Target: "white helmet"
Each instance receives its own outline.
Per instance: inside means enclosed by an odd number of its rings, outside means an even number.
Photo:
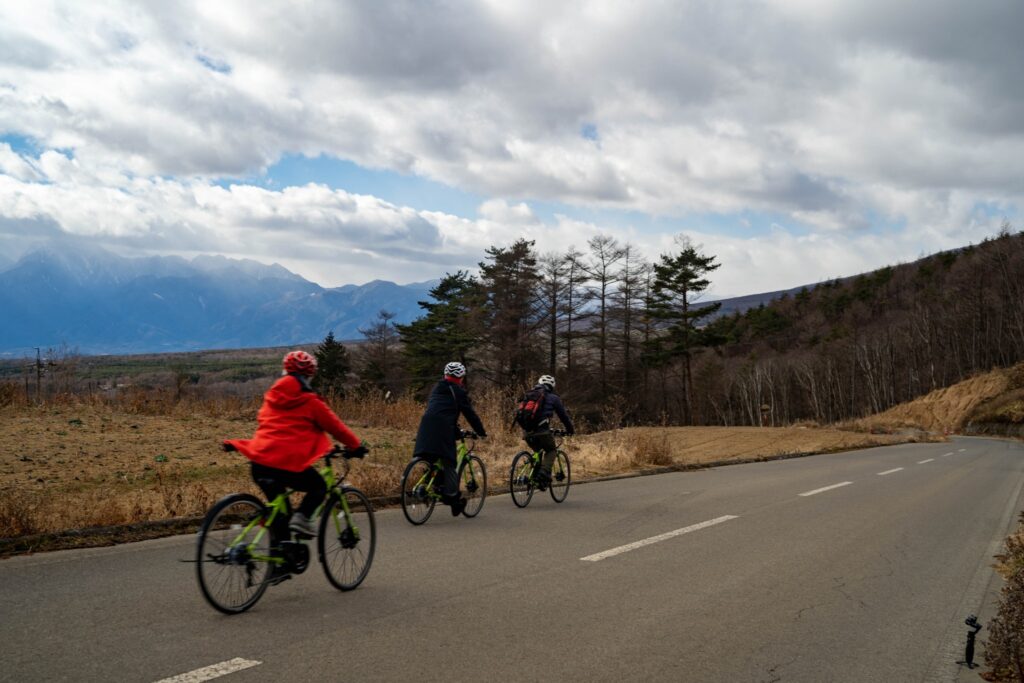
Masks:
[[[549,391],[554,391],[556,383],[555,379],[553,376],[545,374],[540,377],[537,382],[540,385],[545,385]]]
[[[444,369],[444,375],[459,378],[465,377],[466,369],[462,363],[456,362],[449,362]]]

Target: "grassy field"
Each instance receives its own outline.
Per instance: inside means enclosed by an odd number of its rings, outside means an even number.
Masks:
[[[136,392],[112,401],[95,398],[54,401],[42,406],[15,404],[0,408],[0,539],[84,527],[115,525],[201,515],[217,498],[230,491],[257,491],[249,479],[247,461],[240,455],[219,450],[221,440],[252,435],[259,399],[176,400],[167,392]],[[571,459],[576,480],[664,466],[690,466],[711,462],[834,451],[908,440],[912,437],[808,427],[771,428],[645,427],[593,433],[568,440],[564,447]],[[373,496],[395,496],[403,467],[410,457],[413,438],[423,405],[405,397],[392,403],[371,399],[342,400],[333,404],[337,412],[373,449],[367,461],[354,464],[349,481]],[[524,447],[517,433],[509,430],[506,402],[496,395],[478,397],[478,409],[492,436],[476,449],[487,463],[491,489],[503,489],[512,456]]]

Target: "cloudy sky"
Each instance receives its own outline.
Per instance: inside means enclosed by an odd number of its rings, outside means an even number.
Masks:
[[[584,246],[589,237],[606,232],[656,258],[684,233],[721,261],[711,289],[720,296],[767,291],[850,274],[991,237],[1007,219],[1017,230],[1024,193],[1023,3],[1018,0],[834,0],[571,2],[484,0],[477,2],[41,2],[0,3],[0,260],[10,260],[38,240],[84,235],[122,254],[214,253],[278,263],[326,286],[382,278],[407,283],[476,265],[486,247],[526,236],[543,252]]]

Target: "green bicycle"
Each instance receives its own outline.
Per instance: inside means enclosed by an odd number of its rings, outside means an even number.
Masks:
[[[407,520],[414,525],[421,525],[429,519],[437,502],[442,499],[441,488],[443,465],[439,458],[433,462],[421,457],[414,457],[406,467],[401,480],[401,503],[403,512]],[[460,441],[457,447],[457,466],[459,486],[466,498],[466,505],[462,513],[467,518],[475,517],[482,509],[487,493],[487,473],[483,461],[473,453],[478,436],[474,432],[459,430]],[[470,446],[466,446],[466,438],[471,440]]]
[[[252,607],[268,588],[305,571],[310,561],[309,546],[302,540],[309,537],[295,535],[299,540],[281,542],[279,548],[271,548],[270,527],[279,517],[289,515],[288,491],[266,504],[254,495],[242,493],[229,494],[216,503],[208,512],[198,533],[196,557],[198,582],[203,596],[215,609],[228,614],[240,613]],[[324,464],[319,472],[327,484],[328,495],[316,514],[320,519],[317,540],[319,560],[330,583],[341,591],[353,590],[365,579],[373,560],[376,538],[375,521],[372,505],[364,492],[343,483],[349,471],[348,460],[354,457],[336,446],[323,456]],[[340,476],[335,475],[332,458],[341,455],[346,467]]]
[[[509,484],[512,500],[517,507],[525,508],[529,503],[537,486],[534,476],[539,467],[543,453],[539,451],[534,452],[522,451],[515,456],[510,469]],[[571,482],[570,463],[568,457],[560,448],[565,431],[561,430],[551,430],[552,435],[558,437],[556,457],[552,464],[551,481],[548,489],[554,502],[561,503],[566,499]]]

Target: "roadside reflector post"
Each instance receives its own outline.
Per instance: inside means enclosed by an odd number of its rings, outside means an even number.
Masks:
[[[975,615],[971,615],[965,620],[965,624],[972,629],[967,634],[967,638],[966,642],[964,660],[956,663],[960,664],[965,664],[970,670],[975,667],[973,660],[975,648],[975,641],[976,635],[982,628]]]

